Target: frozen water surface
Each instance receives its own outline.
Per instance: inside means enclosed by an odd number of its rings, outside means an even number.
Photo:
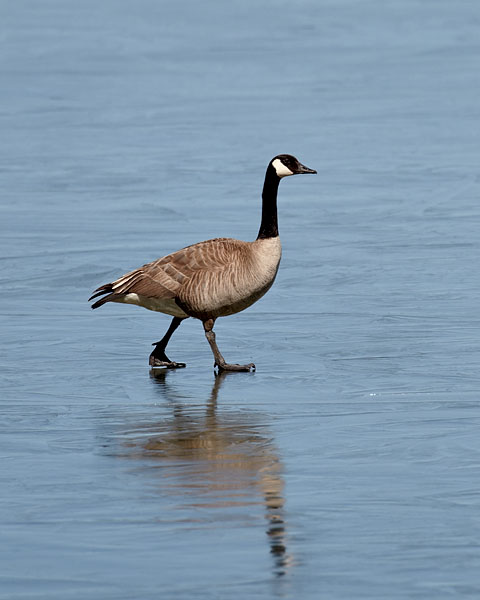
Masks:
[[[479,598],[480,594],[479,226],[480,4],[474,1],[329,1],[199,2],[28,0],[3,4],[1,22],[0,270],[1,392],[0,599],[9,599],[314,599]],[[86,301],[93,287],[184,245],[219,235],[252,239],[257,233],[264,170],[271,157],[280,152],[294,153],[319,175],[282,181],[278,201],[284,257],[276,284],[262,301],[244,313],[217,322],[218,342],[228,360],[255,361],[258,372],[214,378],[210,352],[199,322],[183,323],[171,342],[171,357],[188,362],[188,369],[149,376],[146,356],[168,326],[168,318],[133,307],[110,305],[92,313]]]

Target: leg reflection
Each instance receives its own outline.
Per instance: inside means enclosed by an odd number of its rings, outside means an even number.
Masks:
[[[171,405],[171,415],[159,422],[150,421],[135,427],[139,435],[129,435],[127,456],[131,458],[148,458],[162,475],[158,483],[159,493],[175,495],[175,500],[182,509],[200,508],[215,512],[209,519],[218,518],[254,522],[259,518],[254,508],[260,503],[264,507],[270,551],[274,561],[274,573],[279,576],[284,575],[292,563],[292,557],[287,553],[284,491],[283,468],[276,448],[261,416],[253,411],[223,410],[217,406],[223,385],[232,374],[228,372],[219,372],[216,376],[206,404],[202,402],[191,403],[191,398],[182,398],[177,389],[170,383],[172,372],[165,370],[150,372],[163,401]],[[232,382],[238,381],[233,374]]]

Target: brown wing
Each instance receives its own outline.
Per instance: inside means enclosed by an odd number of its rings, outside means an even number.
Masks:
[[[217,238],[192,245],[154,261],[124,275],[112,283],[105,284],[96,289],[90,299],[109,294],[93,304],[91,308],[96,308],[109,301],[114,301],[127,294],[132,293],[151,298],[159,298],[172,299],[178,296],[181,290],[198,271],[217,272],[222,271],[235,262],[238,249],[247,243],[228,238]]]

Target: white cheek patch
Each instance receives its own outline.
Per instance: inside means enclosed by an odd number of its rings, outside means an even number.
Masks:
[[[280,159],[275,159],[272,164],[276,172],[278,177],[281,178],[287,176],[293,175],[294,173],[283,164]]]

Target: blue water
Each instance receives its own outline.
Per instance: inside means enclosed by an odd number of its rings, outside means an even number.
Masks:
[[[480,4],[474,1],[314,0],[226,3],[215,0],[204,2],[26,0],[1,4],[0,293],[0,596],[1,600],[152,599],[324,599],[480,598],[480,351],[479,274]],[[277,282],[265,298],[246,312],[216,322],[217,340],[226,360],[257,363],[257,372],[214,378],[211,353],[199,322],[185,321],[172,340],[168,354],[187,363],[187,369],[150,376],[147,355],[168,326],[169,318],[130,306],[110,305],[92,313],[86,301],[93,288],[178,247],[220,235],[252,240],[258,231],[261,187],[267,162],[281,151],[294,154],[319,175],[282,180],[279,195],[279,218],[284,254]]]

